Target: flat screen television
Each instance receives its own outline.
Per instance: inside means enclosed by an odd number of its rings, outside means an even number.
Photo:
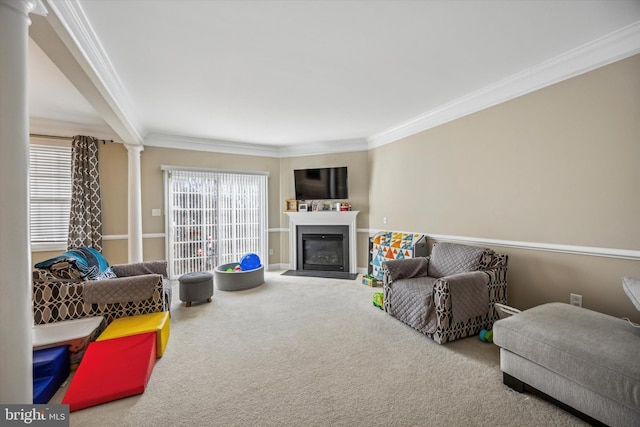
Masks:
[[[330,167],[328,168],[302,169],[294,169],[294,176],[295,194],[296,200],[319,200],[342,199],[348,199],[348,190],[347,167]]]

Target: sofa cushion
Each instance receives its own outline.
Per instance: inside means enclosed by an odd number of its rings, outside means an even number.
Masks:
[[[393,283],[393,291],[390,295],[389,306],[391,315],[405,323],[424,333],[434,333],[437,327],[435,308],[433,301],[433,286],[437,279],[429,277],[419,277],[415,278],[398,280]]]
[[[446,242],[440,242],[433,245],[432,251],[429,260],[428,275],[431,277],[439,278],[455,274],[479,270],[480,263],[483,253],[487,250],[485,248]]]
[[[633,327],[623,320],[583,308],[561,303],[550,303],[538,306],[498,321],[494,325],[494,343],[507,350],[568,379],[589,390],[616,401],[629,408],[640,408],[640,364],[637,359],[640,352],[640,329]]]

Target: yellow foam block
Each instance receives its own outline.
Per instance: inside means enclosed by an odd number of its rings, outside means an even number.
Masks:
[[[169,312],[159,312],[133,316],[114,319],[95,341],[100,341],[154,331],[157,333],[156,345],[156,358],[162,357],[169,338],[170,330],[170,317]]]

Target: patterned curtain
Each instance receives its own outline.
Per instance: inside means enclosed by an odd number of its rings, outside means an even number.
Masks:
[[[91,247],[102,253],[102,231],[101,204],[98,161],[98,140],[93,137],[76,135],[72,142],[72,189],[71,206],[67,247],[71,249],[84,246]]]

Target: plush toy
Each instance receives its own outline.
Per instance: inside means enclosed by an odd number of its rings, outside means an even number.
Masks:
[[[383,309],[383,293],[381,292],[377,292],[373,294],[373,305],[380,308],[381,309]]]

